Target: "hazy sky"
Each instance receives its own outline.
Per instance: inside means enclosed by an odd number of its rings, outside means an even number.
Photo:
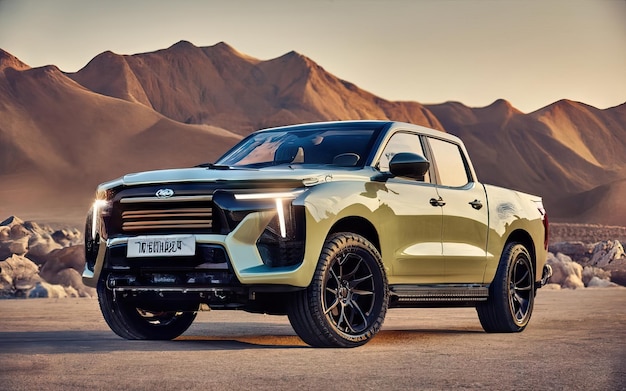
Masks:
[[[120,54],[136,54],[166,48],[181,40],[187,40],[197,46],[211,46],[223,40],[244,54],[264,60],[274,58],[293,50],[305,55],[333,74],[387,100],[410,100],[422,103],[439,103],[452,100],[474,107],[486,106],[499,98],[507,99],[521,111],[530,112],[563,98],[580,101],[602,109],[626,102],[626,0],[321,0],[313,1],[291,0],[166,1],[130,0],[0,0],[0,47],[32,67],[53,64],[66,72],[76,72],[98,54],[107,50]]]

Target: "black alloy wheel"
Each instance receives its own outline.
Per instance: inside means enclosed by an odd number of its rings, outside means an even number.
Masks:
[[[486,332],[519,332],[525,329],[531,317],[534,304],[535,292],[534,270],[530,254],[524,245],[517,243],[508,243],[502,255],[498,269],[489,290],[489,298],[486,302],[478,304],[476,308],[482,326]]]
[[[291,324],[298,335],[308,344],[315,347],[354,347],[362,345],[375,336],[382,326],[388,305],[389,295],[386,277],[383,268],[380,254],[372,244],[360,235],[348,233],[338,233],[330,236],[325,243],[311,285],[305,290],[297,293],[290,305],[288,313]]]

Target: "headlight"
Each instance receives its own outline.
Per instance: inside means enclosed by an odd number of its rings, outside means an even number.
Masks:
[[[286,229],[286,223],[284,207],[284,200],[291,200],[296,198],[306,190],[303,189],[288,192],[266,193],[250,193],[234,194],[235,200],[268,200],[273,201],[277,212],[280,234],[282,238],[286,238],[287,234]]]
[[[100,217],[101,213],[108,210],[109,203],[105,200],[99,199],[95,200],[92,206],[91,227],[91,238],[95,239],[97,234]]]
[[[300,204],[297,199],[308,189],[299,189],[291,191],[271,192],[246,192],[242,191],[235,193],[224,191],[216,192],[213,199],[214,203],[221,212],[224,219],[230,230],[234,229],[245,217],[251,213],[267,211],[275,211],[275,216],[267,223],[257,240],[256,245],[260,255],[266,265],[271,267],[292,266],[302,262],[304,252],[305,222],[304,206]]]
[[[87,268],[93,272],[98,252],[102,229],[102,215],[109,213],[109,203],[105,200],[101,199],[97,199],[92,205],[86,219],[84,238],[85,242],[85,256]]]

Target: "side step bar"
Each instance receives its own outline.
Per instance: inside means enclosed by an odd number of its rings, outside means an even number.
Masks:
[[[449,306],[471,306],[479,302],[488,300],[489,290],[487,286],[479,285],[390,285],[390,306],[406,307],[410,307]]]

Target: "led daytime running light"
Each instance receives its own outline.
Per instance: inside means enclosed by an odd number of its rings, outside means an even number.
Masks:
[[[264,193],[255,193],[235,194],[234,196],[236,200],[253,200],[274,199],[276,207],[278,218],[280,234],[282,238],[286,238],[287,234],[286,229],[286,222],[283,204],[283,200],[288,199],[293,199],[305,191],[304,189],[290,192]]]
[[[282,199],[277,198],[275,202],[276,202],[276,207],[279,220],[279,224],[280,234],[282,238],[286,238],[286,225],[284,212],[283,207]]]
[[[92,213],[92,226],[91,235],[92,239],[95,239],[97,231],[97,219],[101,210],[107,205],[107,201],[105,200],[97,200],[93,202]]]
[[[288,192],[266,193],[254,193],[236,194],[234,195],[235,199],[240,200],[248,200],[271,199],[291,199],[295,198],[305,190],[296,190],[298,191]]]

